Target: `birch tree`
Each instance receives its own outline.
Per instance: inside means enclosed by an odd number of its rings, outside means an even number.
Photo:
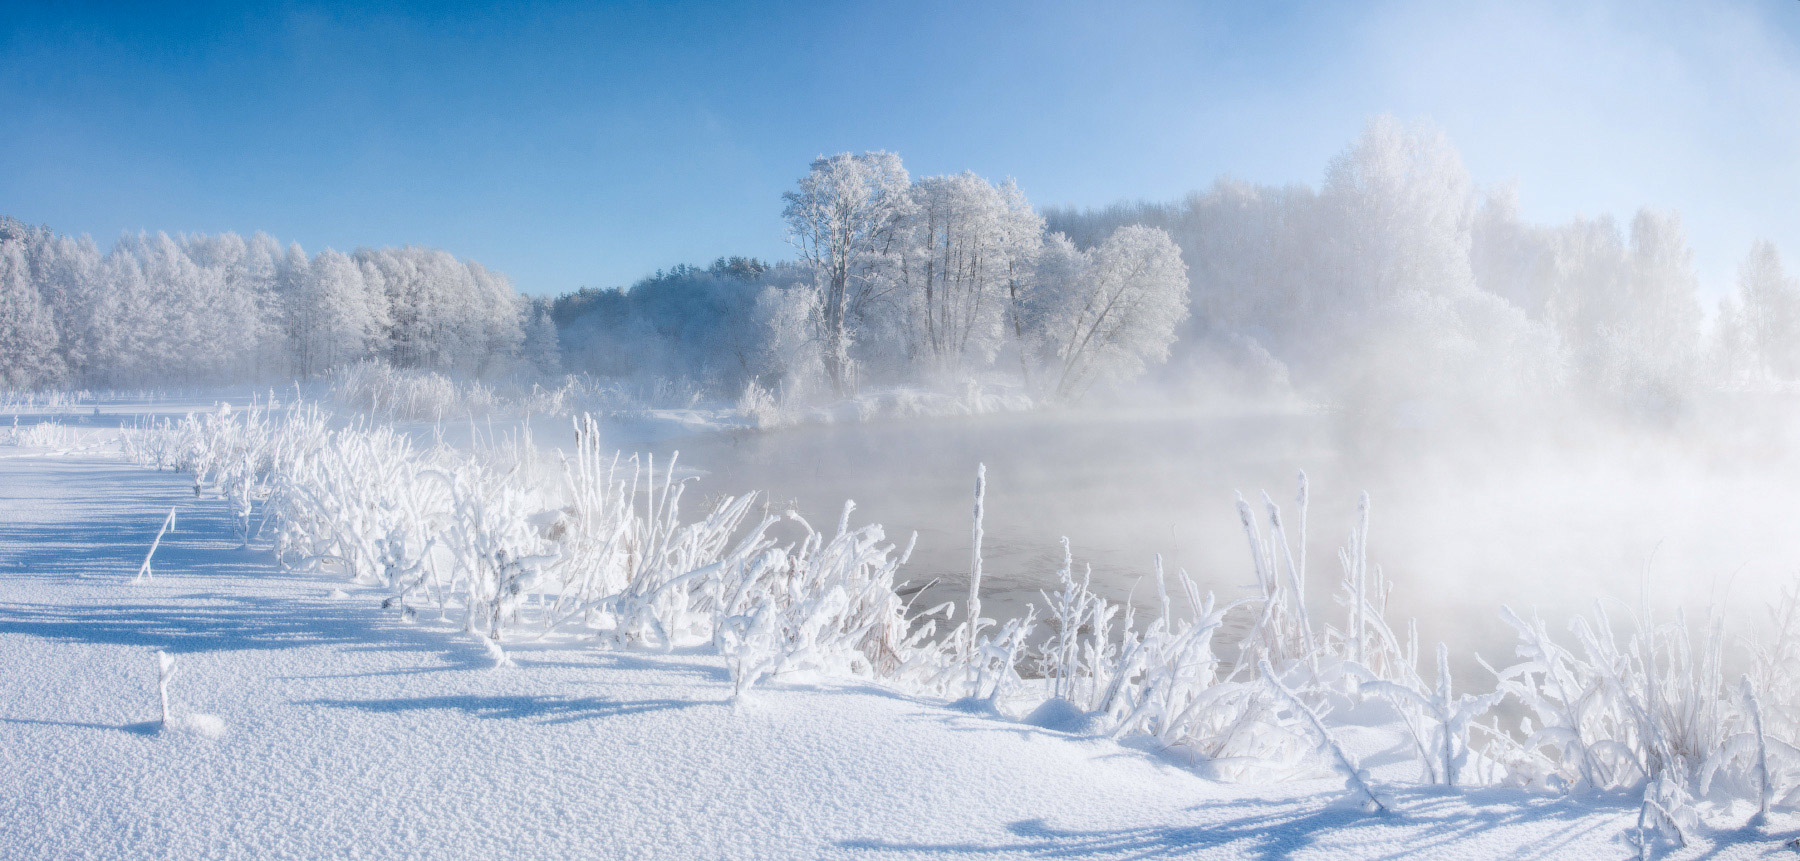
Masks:
[[[881,151],[856,154],[845,153],[816,159],[796,190],[786,193],[784,214],[789,240],[812,271],[820,300],[817,322],[825,372],[837,396],[849,395],[854,387],[850,351],[856,335],[855,315],[879,289],[880,276],[893,257],[898,228],[911,209],[908,175],[897,155]]]
[[[1185,265],[1174,242],[1161,229],[1132,225],[1121,227],[1090,252],[1079,252],[1060,237],[1049,249],[1034,321],[1042,347],[1052,360],[1057,399],[1076,400],[1094,383],[1103,379],[1125,379],[1141,373],[1148,362],[1166,360],[1178,326],[1187,316],[1189,287]]]
[[[1738,317],[1736,321],[1742,330],[1738,335],[1744,344],[1753,367],[1758,374],[1792,380],[1800,371],[1800,345],[1795,344],[1800,326],[1800,281],[1786,274],[1776,247],[1766,240],[1757,240],[1740,265],[1737,282]]]
[[[998,187],[972,173],[922,179],[911,189],[912,209],[907,225],[901,274],[907,295],[913,355],[942,372],[955,372],[991,362],[1002,346],[1008,324],[1012,322],[1015,336],[1022,333],[1014,309],[1043,235],[1043,222],[1011,181]]]

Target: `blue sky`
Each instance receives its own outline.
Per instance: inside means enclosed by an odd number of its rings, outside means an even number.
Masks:
[[[736,253],[785,258],[779,198],[818,153],[883,148],[900,153],[915,176],[964,170],[1016,179],[1038,205],[1174,198],[1223,174],[1260,182],[1318,182],[1326,163],[1377,112],[1435,121],[1449,133],[1480,183],[1517,182],[1525,215],[1542,221],[1655,206],[1683,212],[1706,287],[1724,287],[1752,237],[1771,237],[1800,265],[1800,3],[1521,3],[1288,3],[524,4],[447,7],[193,6],[170,11],[136,5],[10,4],[0,23],[0,212],[109,243],[124,230],[267,232],[310,250],[413,243],[442,247],[506,272],[528,293],[625,284],[654,269]]]

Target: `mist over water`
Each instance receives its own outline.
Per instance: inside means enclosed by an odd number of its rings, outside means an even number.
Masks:
[[[755,489],[767,493],[771,511],[796,510],[819,528],[832,528],[846,499],[857,502],[851,523],[879,522],[896,545],[919,533],[905,576],[916,585],[937,581],[918,608],[964,595],[970,562],[972,488],[977,463],[986,463],[988,482],[984,544],[984,614],[1006,618],[1055,588],[1063,535],[1071,540],[1078,572],[1090,565],[1098,591],[1148,607],[1156,600],[1153,557],[1227,600],[1246,595],[1255,578],[1232,494],[1241,491],[1263,521],[1265,490],[1297,533],[1296,476],[1304,468],[1310,481],[1307,552],[1309,602],[1326,618],[1335,618],[1339,560],[1362,490],[1372,496],[1370,554],[1392,583],[1390,618],[1418,618],[1420,639],[1503,657],[1512,643],[1499,609],[1540,610],[1558,631],[1571,614],[1589,612],[1595,601],[1649,603],[1661,618],[1680,610],[1696,618],[1715,605],[1734,615],[1758,611],[1800,568],[1800,544],[1786,525],[1800,506],[1800,472],[1780,450],[1786,424],[1772,422],[1755,433],[1740,413],[1728,427],[1710,427],[1702,415],[1682,428],[1610,428],[1585,418],[1546,432],[1550,419],[1517,430],[1413,427],[1348,430],[1343,415],[1309,408],[1262,406],[1220,411],[1050,411],[1010,416],[845,424],[643,441],[621,431],[617,444],[666,459],[679,450],[681,466],[701,476],[686,505]]]

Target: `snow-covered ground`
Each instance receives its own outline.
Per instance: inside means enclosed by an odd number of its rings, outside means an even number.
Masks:
[[[604,652],[593,648],[508,646],[516,667],[496,669],[476,641],[445,624],[405,624],[378,606],[380,596],[323,576],[279,572],[265,551],[239,549],[223,501],[197,498],[186,478],[138,468],[101,454],[9,447],[0,461],[0,844],[0,858],[381,858],[1244,857],[1628,857],[1636,851],[1620,839],[1639,812],[1632,800],[1548,796],[1497,788],[1452,791],[1411,785],[1418,767],[1392,734],[1346,726],[1344,735],[1378,779],[1390,780],[1398,813],[1374,816],[1340,802],[1341,780],[1258,786],[1213,782],[1155,752],[1033,727],[992,713],[973,713],[863,685],[763,686],[736,700],[723,661],[707,653]],[[1710,831],[1674,857],[1759,857],[1782,848],[1783,830]],[[217,725],[158,729],[155,651],[178,656],[170,695],[175,716],[214,715]],[[156,530],[172,506],[179,524],[157,550],[152,581],[131,583]]]

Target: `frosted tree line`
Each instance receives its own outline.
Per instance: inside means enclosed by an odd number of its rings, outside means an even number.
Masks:
[[[1715,309],[1703,309],[1683,226],[1677,214],[1644,209],[1625,222],[1605,215],[1546,226],[1521,219],[1515,190],[1478,187],[1441,131],[1379,117],[1327,167],[1320,185],[1263,186],[1226,179],[1172,204],[1125,204],[1099,210],[1035,209],[1016,185],[966,173],[914,179],[892,152],[845,153],[817,158],[784,199],[783,219],[797,259],[773,264],[740,257],[659,272],[626,289],[586,289],[550,300],[521,299],[504,276],[441,251],[412,247],[308,254],[267,237],[127,235],[104,254],[92,241],[0,220],[0,386],[125,386],[309,378],[364,359],[467,376],[568,371],[648,382],[684,380],[708,395],[732,399],[754,385],[804,398],[839,398],[871,385],[957,389],[971,380],[1020,386],[1042,400],[1074,400],[1094,386],[1131,379],[1164,362],[1156,382],[1204,393],[1225,382],[1259,391],[1296,389],[1379,416],[1403,413],[1422,403],[1469,413],[1558,392],[1641,415],[1679,415],[1699,390],[1784,387],[1800,379],[1800,286],[1769,241],[1752,244],[1734,288]]]
[[[1779,388],[1800,379],[1800,288],[1769,241],[1754,242],[1730,294],[1709,314],[1702,304],[1682,221],[1675,213],[1644,209],[1625,222],[1606,215],[1547,225],[1524,221],[1513,187],[1479,188],[1439,129],[1380,116],[1328,166],[1320,185],[1263,186],[1226,179],[1171,204],[1136,203],[1096,210],[1034,209],[1013,182],[994,183],[970,173],[914,180],[891,152],[820,157],[785,198],[784,218],[798,259],[792,263],[676,268],[626,290],[584,291],[558,300],[555,320],[571,365],[618,375],[683,375],[726,396],[752,381],[828,396],[849,394],[863,384],[953,387],[968,379],[1020,382],[1041,399],[1075,399],[1098,382],[1127,380],[1168,359],[1156,382],[1201,396],[1225,385],[1261,392],[1295,390],[1370,416],[1391,417],[1421,410],[1489,416],[1550,395],[1661,420],[1688,411],[1700,391]]]
[[[680,265],[639,280],[628,289],[585,289],[556,298],[549,306],[558,336],[562,367],[606,378],[634,380],[687,379],[721,396],[735,396],[751,380],[764,375],[775,364],[762,347],[766,329],[756,319],[759,291],[795,277],[793,265],[772,265],[753,258],[722,258],[706,268]]]
[[[1160,228],[1124,225],[1085,250],[1046,230],[1045,222],[1011,180],[998,185],[968,172],[911,181],[898,156],[883,151],[820,157],[785,200],[789,236],[811,278],[765,301],[776,339],[814,348],[825,381],[840,395],[852,390],[861,378],[955,382],[1012,364],[1022,381],[1044,395],[1072,400],[1098,380],[1132,377],[1148,363],[1166,359],[1178,323],[1188,315],[1188,277],[1176,246]]]
[[[971,173],[911,180],[896,155],[874,152],[820,157],[786,198],[785,220],[799,260],[772,265],[741,257],[659,273],[624,290],[583,290],[547,302],[522,299],[504,276],[444,252],[414,247],[308,254],[262,234],[206,236],[128,235],[103,254],[94,242],[7,220],[0,228],[0,283],[7,301],[0,322],[0,386],[31,388],[69,384],[114,387],[308,379],[365,359],[473,378],[522,371],[542,377],[563,370],[650,382],[682,379],[717,397],[736,397],[752,384],[802,397],[846,396],[865,383],[953,388],[973,379],[1022,383],[1045,398],[1074,399],[1098,381],[1128,378],[1166,357],[1187,309],[1187,277],[1176,246],[1161,229],[1126,225],[1085,249],[1045,230],[1044,222],[1011,181],[997,185]]]
[[[88,237],[75,238],[0,217],[0,385],[17,388],[72,385],[116,387],[307,379],[348,363],[379,358],[396,366],[476,375],[511,369],[520,359],[549,361],[522,349],[528,330],[555,341],[546,311],[522,300],[505,276],[441,251],[416,247],[357,250],[349,255],[329,249],[310,257],[296,244],[283,247],[270,236],[127,234],[105,253]]]
[[[567,364],[617,376],[678,374],[727,395],[752,383],[808,396],[843,397],[868,384],[947,388],[973,380],[1023,385],[1043,398],[1073,400],[1097,382],[1130,378],[1166,358],[1188,306],[1186,271],[1176,246],[1161,229],[1125,225],[1086,249],[1052,233],[1013,182],[993,183],[972,173],[911,179],[898,156],[882,151],[819,157],[785,199],[784,217],[798,260],[774,265],[741,258],[721,259],[708,268],[683,267],[642,280],[627,290],[586,290],[557,299],[554,313]]]
[[[1780,385],[1800,379],[1800,284],[1787,274],[1772,242],[1755,241],[1739,270],[1738,284],[1707,320],[1681,219],[1674,213],[1645,209],[1623,224],[1608,215],[1546,226],[1522,221],[1513,187],[1478,188],[1441,130],[1380,117],[1328,166],[1321,185],[1264,186],[1226,179],[1173,204],[1125,204],[1099,210],[1048,210],[1047,224],[1080,245],[1092,244],[1124,224],[1165,229],[1179,246],[1193,283],[1192,314],[1180,328],[1172,378],[1217,373],[1221,361],[1357,403],[1388,406],[1425,397],[1492,401],[1494,395],[1534,396],[1553,390],[1592,396],[1639,414],[1668,414],[1698,389]]]

